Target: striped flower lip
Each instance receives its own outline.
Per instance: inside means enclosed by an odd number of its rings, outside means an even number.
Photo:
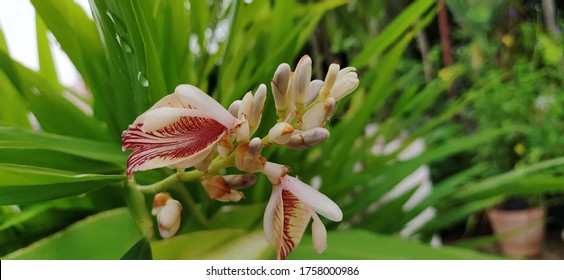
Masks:
[[[326,231],[325,227],[318,216],[318,213],[332,221],[338,222],[342,220],[343,213],[338,206],[327,197],[313,188],[296,178],[279,171],[276,164],[268,163],[263,172],[269,177],[274,184],[271,196],[266,208],[263,221],[266,240],[275,247],[276,251],[277,259],[285,259],[290,252],[298,245],[309,222],[313,217],[312,232],[312,236],[314,249],[319,253],[323,252],[326,247]],[[275,174],[282,174],[277,180]]]
[[[133,150],[128,159],[126,172],[129,177],[133,177],[133,172],[164,167],[181,168],[191,167],[203,160],[212,152],[216,144],[220,141],[222,137],[233,132],[241,122],[234,117],[214,99],[199,89],[191,85],[181,85],[176,88],[175,92],[164,97],[148,110],[137,118],[122,134],[122,150]]]

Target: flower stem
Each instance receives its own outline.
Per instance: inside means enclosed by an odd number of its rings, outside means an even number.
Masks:
[[[206,218],[203,214],[202,209],[200,209],[192,196],[188,190],[181,185],[177,188],[179,194],[180,194],[190,210],[190,213],[194,213],[193,214],[198,221],[203,227],[207,227],[208,222]]]
[[[155,233],[154,231],[152,219],[146,208],[145,198],[142,192],[137,188],[137,184],[133,180],[129,180],[125,182],[125,196],[128,207],[133,218],[138,227],[144,236],[148,239],[152,239]]]

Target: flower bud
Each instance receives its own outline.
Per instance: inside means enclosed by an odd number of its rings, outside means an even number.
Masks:
[[[235,100],[229,107],[228,111],[235,117],[238,118],[238,114],[240,106],[242,102],[241,100]]]
[[[320,101],[323,101],[327,99],[337,79],[339,72],[340,66],[337,64],[331,64],[328,70],[327,74],[325,78],[323,87],[320,90]]]
[[[158,226],[161,237],[166,239],[172,237],[179,230],[182,214],[182,207],[180,203],[176,200],[172,199],[169,193],[160,192],[156,194],[153,203],[152,214],[157,217]]]
[[[245,94],[240,104],[237,117],[241,120],[243,115],[244,115],[246,120],[249,121],[252,109],[253,97],[252,93],[250,91]]]
[[[237,190],[245,188],[254,185],[256,182],[256,175],[254,174],[238,174],[234,175],[229,175],[223,176],[229,188]]]
[[[310,148],[319,144],[328,138],[330,134],[328,130],[320,127],[316,127],[305,131],[294,132],[289,142],[285,144],[286,147],[294,149],[300,149],[298,150]]]
[[[229,183],[224,176],[213,176],[209,178],[202,181],[202,185],[203,185],[210,198],[216,200],[223,202],[237,202],[244,198],[245,198],[244,194],[238,191],[231,189]],[[237,179],[231,178],[230,181],[236,180]]]
[[[312,63],[311,59],[308,55],[304,55],[300,60],[295,70],[294,76],[292,77],[291,88],[291,93],[294,95],[293,98],[296,108],[298,112],[302,112],[305,108],[306,102],[307,97],[309,93],[309,89],[311,78],[312,67]]]
[[[346,96],[356,89],[359,84],[358,77],[354,67],[348,67],[339,71],[337,79],[331,91],[329,96],[333,97],[337,101],[338,101]]]
[[[294,127],[289,124],[285,122],[279,122],[270,129],[268,135],[269,139],[274,143],[282,145],[287,143],[290,139],[294,131]]]
[[[306,130],[316,127],[322,127],[326,121],[331,115],[335,108],[336,102],[334,98],[330,97],[323,102],[319,102],[310,109],[306,111],[302,118],[302,122],[301,129]]]
[[[287,104],[286,103],[286,96],[288,89],[290,79],[291,71],[290,66],[285,63],[278,66],[276,71],[271,82],[271,86],[278,117],[282,119],[285,117],[286,113]]]
[[[310,83],[310,88],[308,96],[306,102],[307,105],[309,105],[315,101],[318,97],[320,93],[320,91],[324,84],[325,83],[321,80],[315,79],[317,80],[312,80]]]
[[[220,155],[224,158],[227,158],[234,148],[232,143],[232,139],[231,135],[227,134],[228,135],[223,136],[218,143],[217,150]]]
[[[260,124],[261,119],[266,99],[266,86],[262,83],[258,88],[253,97],[252,104],[252,108],[251,113],[249,117],[250,135],[254,133]]]
[[[249,142],[239,145],[235,151],[235,164],[238,169],[245,172],[252,173],[256,173],[261,171],[264,167],[266,160],[261,154],[262,148],[262,141],[260,138],[256,137]]]

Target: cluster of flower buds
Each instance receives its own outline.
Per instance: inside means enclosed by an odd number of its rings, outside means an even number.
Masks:
[[[279,122],[271,128],[268,135],[270,141],[294,149],[306,149],[321,143],[329,137],[329,131],[323,127],[335,109],[336,102],[352,92],[358,85],[359,81],[354,68],[350,67],[340,70],[339,64],[331,64],[324,81],[320,80],[311,80],[312,64],[310,57],[306,55],[301,58],[293,74],[288,64],[281,64],[277,69],[271,82],[272,90]]]
[[[179,85],[172,94],[166,96],[137,118],[122,135],[123,150],[134,150],[128,158],[126,174],[133,178],[133,172],[164,167],[182,169],[196,167],[203,175],[199,180],[211,199],[226,202],[236,202],[245,197],[240,190],[256,183],[256,172],[266,175],[272,184],[272,194],[265,211],[264,224],[266,238],[276,249],[278,259],[284,259],[298,244],[309,222],[313,219],[312,227],[314,247],[317,252],[322,252],[326,246],[326,230],[318,215],[319,214],[333,221],[341,221],[342,213],[338,206],[327,197],[290,174],[290,167],[267,161],[262,154],[263,146],[275,144],[294,149],[306,149],[321,143],[329,137],[329,131],[324,127],[335,108],[336,102],[352,92],[360,83],[353,67],[341,68],[336,64],[331,64],[324,80],[311,80],[312,64],[310,57],[306,55],[299,62],[293,74],[288,63],[278,66],[271,83],[278,121],[263,138],[253,137],[261,121],[268,89],[262,83],[254,93],[248,92],[243,98],[232,103],[228,109],[223,108],[219,103],[196,87],[189,85]],[[161,237],[168,238],[178,230],[182,207],[167,194],[157,194],[152,213],[157,216]],[[218,165],[222,168],[233,166],[246,174],[219,176]]]

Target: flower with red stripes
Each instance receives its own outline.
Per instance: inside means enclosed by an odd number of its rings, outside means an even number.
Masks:
[[[233,116],[213,98],[192,85],[181,85],[176,88],[174,93],[167,95],[135,120],[122,135],[123,150],[133,150],[128,159],[126,172],[129,177],[133,177],[133,172],[164,167],[181,168],[191,167],[208,157],[222,137],[237,132],[241,121]]]

